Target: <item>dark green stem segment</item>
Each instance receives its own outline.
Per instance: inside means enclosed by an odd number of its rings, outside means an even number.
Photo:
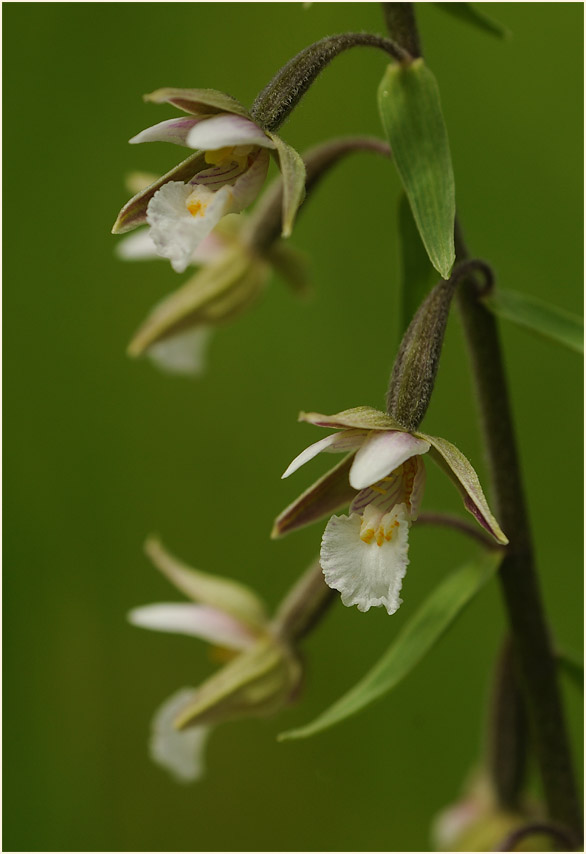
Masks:
[[[409,2],[399,2],[395,3],[387,2],[382,3],[384,17],[388,31],[397,42],[400,45],[405,48],[414,59],[421,56],[421,50],[419,34],[416,24],[413,4]]]
[[[335,598],[336,591],[328,587],[325,582],[321,566],[317,560],[301,577],[285,597],[277,609],[272,625],[273,631],[291,643],[297,642],[310,632],[323,616]]]
[[[497,516],[510,541],[499,575],[510,626],[516,658],[540,770],[549,816],[582,837],[582,820],[569,743],[557,678],[556,664],[545,615],[534,561],[532,541],[522,482],[506,376],[496,319],[480,303],[477,284],[472,275],[458,287],[458,298],[478,396],[481,421],[497,505]],[[402,30],[393,28],[393,16],[386,15],[390,35],[407,49],[419,40],[414,14],[410,23],[405,13],[402,19]],[[456,259],[462,262],[468,258],[468,253],[456,221]],[[388,4],[395,7],[412,4]]]
[[[253,119],[266,130],[272,132],[276,131],[296,106],[320,73],[337,55],[351,48],[361,46],[379,48],[392,58],[403,63],[408,63],[412,58],[408,52],[389,39],[374,34],[364,33],[345,33],[325,38],[307,47],[289,61],[257,96],[251,108],[250,113]]]
[[[387,158],[391,156],[390,148],[387,143],[374,137],[353,136],[333,139],[307,150],[302,156],[306,167],[306,193],[304,204],[321,180],[343,157],[354,152],[371,152]],[[278,177],[262,196],[249,219],[242,236],[245,241],[254,249],[261,252],[271,246],[281,233],[282,217],[283,180]]]
[[[552,838],[559,847],[555,850],[570,851],[578,851],[580,843],[578,838],[565,827],[546,822],[536,822],[528,823],[510,833],[494,851],[510,852],[520,850],[518,846],[530,839],[528,837],[546,835]]]
[[[471,277],[460,285],[458,297],[477,393],[485,446],[487,450],[499,520],[510,541],[499,574],[539,764],[549,816],[581,834],[582,823],[569,744],[557,678],[555,657],[545,616],[535,565],[530,529],[523,488],[503,358],[496,320],[480,302],[476,283]],[[466,258],[466,248],[457,228],[456,235],[456,254],[459,259]]]
[[[513,646],[509,636],[504,643],[496,664],[487,731],[486,756],[487,769],[498,805],[505,810],[516,810],[519,806],[519,801],[525,779],[527,752],[528,728],[523,698],[520,691]]]

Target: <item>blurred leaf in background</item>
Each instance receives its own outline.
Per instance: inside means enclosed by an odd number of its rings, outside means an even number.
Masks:
[[[4,163],[5,454],[4,669],[4,848],[19,850],[426,850],[430,817],[453,799],[478,748],[489,673],[504,626],[496,585],[486,586],[442,643],[393,694],[338,728],[306,742],[277,743],[276,735],[314,718],[368,671],[447,572],[470,556],[470,546],[448,530],[415,530],[404,605],[396,615],[354,613],[338,605],[305,645],[309,671],[301,703],[276,719],[227,724],[209,746],[206,781],[179,788],[149,761],[146,748],[151,713],[178,685],[202,683],[215,666],[188,638],[136,632],[124,620],[129,607],[169,595],[141,552],[145,535],[157,530],[187,562],[247,583],[274,605],[316,552],[321,530],[315,526],[279,543],[268,539],[274,515],[295,497],[297,487],[278,478],[301,444],[297,410],[340,411],[358,401],[381,408],[397,343],[399,269],[396,210],[401,185],[391,165],[369,156],[348,160],[319,188],[290,241],[311,258],[316,297],[302,304],[275,280],[257,308],[214,336],[209,372],[198,381],[164,375],[124,355],[129,338],[153,305],[179,286],[178,276],[165,264],[128,265],[115,258],[111,222],[126,199],[122,176],[133,170],[165,172],[177,161],[173,145],[129,146],[126,141],[144,127],[173,115],[142,101],[141,95],[162,86],[207,87],[229,92],[247,106],[279,67],[303,47],[333,31],[384,31],[380,7],[373,3],[262,4],[130,3],[15,3],[4,5],[5,108]],[[500,285],[580,315],[582,288],[582,7],[578,4],[485,4],[481,9],[515,33],[511,41],[498,40],[426,3],[418,11],[426,58],[440,86],[458,193],[458,208],[471,250],[494,264]],[[581,367],[576,355],[508,324],[502,329],[546,605],[561,649],[581,646],[581,470],[576,442]],[[282,130],[297,151],[340,133],[382,135],[375,94],[387,61],[377,51],[355,50],[340,57],[324,72]],[[485,483],[474,403],[457,317],[451,319],[434,398],[422,429],[451,439],[470,458]],[[459,497],[444,477],[429,477],[423,510],[459,510]],[[563,537],[551,534],[552,497],[559,494],[560,464],[564,464]],[[581,746],[580,697],[566,685],[574,743]],[[556,442],[542,412],[555,412]],[[33,93],[35,104],[23,106],[23,93]]]

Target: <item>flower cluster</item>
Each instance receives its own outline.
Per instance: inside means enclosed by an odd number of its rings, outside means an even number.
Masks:
[[[146,222],[150,229],[149,235],[159,255],[169,259],[176,272],[184,272],[200,244],[225,215],[241,211],[255,199],[266,177],[271,151],[275,152],[286,181],[283,208],[283,234],[290,235],[295,214],[303,198],[305,179],[304,165],[300,156],[277,136],[262,129],[236,99],[216,90],[165,88],[144,97],[147,101],[172,104],[188,116],[166,120],[144,130],[131,139],[131,143],[166,141],[197,151],[168,173],[139,192],[123,207],[113,228],[113,233],[122,233]]]
[[[134,608],[127,617],[133,625],[157,631],[178,633],[200,638],[212,644],[229,663],[198,688],[182,688],[165,701],[153,717],[150,750],[152,760],[165,768],[179,781],[192,782],[204,774],[204,750],[211,727],[235,718],[265,716],[275,713],[293,698],[301,680],[301,666],[295,652],[288,643],[272,629],[262,600],[251,590],[237,582],[198,571],[185,565],[164,549],[158,540],[152,539],[146,543],[146,552],[154,564],[176,588],[190,599],[191,603],[164,603]]]
[[[282,477],[287,477],[321,452],[348,453],[343,461],[306,491],[276,519],[272,537],[278,537],[330,514],[344,505],[350,505],[350,516],[331,516],[322,539],[320,559],[327,585],[341,592],[342,603],[367,612],[371,607],[384,606],[392,615],[402,603],[399,595],[408,563],[408,539],[411,523],[417,519],[425,481],[425,470],[421,455],[428,454],[446,472],[462,494],[466,508],[500,545],[508,542],[488,506],[475,471],[461,452],[444,439],[417,432],[409,432],[390,416],[369,407],[358,407],[330,416],[313,413],[301,413],[300,420],[338,430],[304,450],[289,466]]]

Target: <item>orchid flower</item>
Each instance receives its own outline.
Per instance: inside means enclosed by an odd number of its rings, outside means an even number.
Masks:
[[[283,639],[272,633],[263,603],[257,595],[240,583],[191,569],[167,552],[157,540],[151,538],[146,545],[146,552],[156,566],[175,587],[191,599],[191,603],[166,603],[134,608],[127,617],[133,625],[156,631],[178,633],[203,639],[222,651],[222,656],[229,659],[227,664],[198,688],[182,688],[164,702],[153,718],[150,745],[151,758],[181,782],[195,781],[204,774],[204,750],[211,726],[234,718],[272,714],[287,704],[300,682],[301,668],[296,656]]]
[[[271,151],[276,152],[285,182],[283,201],[283,236],[289,236],[296,211],[303,199],[305,180],[305,168],[299,155],[276,135],[266,131],[257,124],[239,102],[225,94],[214,90],[160,89],[144,98],[155,103],[170,103],[189,115],[164,121],[146,129],[132,138],[131,143],[165,141],[198,150],[174,169],[137,194],[122,210],[113,229],[113,233],[122,233],[147,221],[150,228],[150,237],[159,255],[169,259],[174,270],[181,273],[185,270],[198,246],[224,216],[241,211],[255,199],[266,177]]]
[[[289,466],[282,477],[286,477],[321,452],[350,452],[341,463],[312,486],[277,518],[272,537],[277,537],[332,513],[343,505],[350,504],[349,515],[331,516],[322,539],[320,559],[326,582],[330,587],[339,591],[344,605],[356,605],[361,612],[383,605],[390,615],[396,612],[402,601],[399,595],[408,563],[408,537],[411,524],[417,519],[424,486],[425,472],[422,456],[428,454],[448,475],[462,494],[466,508],[500,545],[508,542],[488,506],[475,471],[461,452],[446,440],[417,432],[408,432],[390,416],[369,407],[357,407],[332,416],[301,412],[299,420],[338,430],[304,450]]]

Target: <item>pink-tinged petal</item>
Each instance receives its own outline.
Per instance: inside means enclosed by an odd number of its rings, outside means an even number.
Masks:
[[[457,448],[445,439],[418,433],[420,437],[431,444],[430,456],[447,474],[463,496],[465,507],[474,516],[481,526],[490,533],[499,544],[505,545],[509,542],[492,513],[489,507],[481,487],[477,474],[468,460]]]
[[[396,469],[413,456],[429,452],[430,444],[405,432],[391,431],[375,432],[362,444],[356,455],[351,469],[349,478],[352,486],[359,490],[376,483]]]
[[[195,115],[214,115],[220,113],[231,113],[242,116],[248,116],[248,111],[237,99],[220,91],[212,89],[186,89],[165,87],[144,96],[145,101],[156,103],[168,103],[188,113]]]
[[[193,127],[187,137],[187,145],[192,148],[207,150],[213,150],[231,146],[248,145],[256,145],[272,149],[276,147],[274,143],[252,120],[236,115],[224,114],[211,117]]]
[[[384,606],[389,614],[395,613],[402,601],[399,595],[408,563],[408,545],[409,519],[404,505],[400,505],[381,519],[380,514],[373,514],[376,520],[373,524],[372,538],[369,543],[360,537],[365,533],[363,519],[357,514],[331,518],[323,534],[320,559],[326,582],[330,587],[339,591],[344,605],[349,606],[356,605],[362,613],[373,607]],[[380,522],[382,528],[380,538],[375,531]]]
[[[193,702],[197,694],[196,688],[182,688],[166,700],[157,710],[152,720],[149,747],[150,758],[157,764],[167,770],[176,781],[182,783],[194,782],[203,776],[205,772],[204,753],[205,745],[211,729],[209,726],[195,726],[179,732],[174,725],[175,720],[185,707]]]
[[[192,118],[182,117],[169,120],[163,121],[140,132],[128,141],[132,144],[160,141],[172,143],[193,148],[194,146],[187,145],[186,140],[190,132],[198,123],[207,121],[205,118]]]
[[[181,592],[192,600],[209,606],[213,609],[230,614],[238,621],[251,625],[257,629],[263,627],[268,622],[264,604],[258,595],[246,586],[234,580],[192,568],[170,553],[156,537],[150,537],[145,544],[145,552],[157,569]]]
[[[307,462],[323,451],[330,452],[347,452],[359,448],[367,435],[364,431],[352,430],[348,430],[341,433],[332,434],[313,444],[300,453],[291,463],[282,476],[282,480],[287,477]]]
[[[406,432],[404,428],[392,417],[371,407],[361,406],[346,410],[331,416],[313,412],[301,412],[298,419],[318,426],[334,428],[355,428],[367,430],[389,430]]]
[[[235,181],[233,190],[234,196],[235,209],[239,211],[244,209],[254,202],[258,195],[266,178],[270,160],[270,156],[265,149],[260,149],[250,164],[247,170]]]
[[[186,603],[160,603],[133,609],[128,615],[128,620],[132,625],[156,631],[181,634],[200,638],[215,645],[238,650],[246,649],[255,639],[256,635],[243,623],[224,612],[209,606]]]
[[[357,493],[350,485],[348,481],[348,475],[352,462],[353,456],[349,455],[330,471],[315,483],[281,513],[275,521],[271,536],[274,540],[292,531],[310,524],[334,512],[340,508],[349,504]]]
[[[146,222],[147,207],[157,191],[167,183],[173,181],[185,182],[190,180],[206,166],[204,154],[200,152],[195,152],[145,189],[141,190],[131,199],[122,208],[112,229],[112,233],[117,234],[129,231]]]

